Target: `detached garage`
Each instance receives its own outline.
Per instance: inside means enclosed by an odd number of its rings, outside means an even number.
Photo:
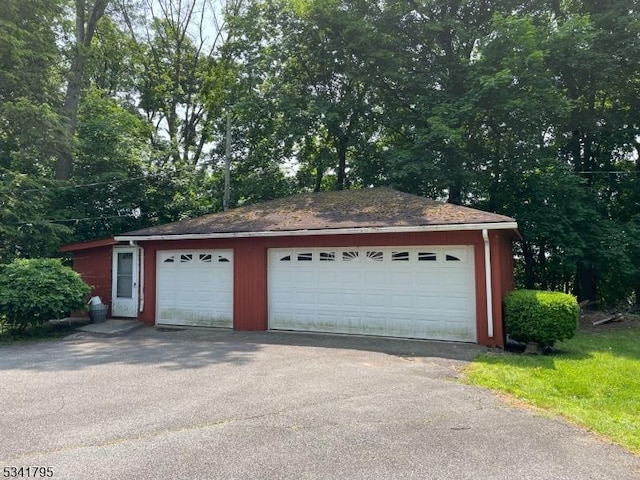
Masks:
[[[240,330],[288,330],[471,342],[503,347],[502,300],[513,285],[511,242],[517,236],[517,224],[509,217],[434,201],[384,188],[303,194],[128,233],[113,238],[64,246],[61,251],[74,253],[74,267],[94,288],[94,293],[110,303],[112,316],[135,317],[149,324],[233,328]]]

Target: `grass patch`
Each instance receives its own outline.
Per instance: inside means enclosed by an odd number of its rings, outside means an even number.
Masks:
[[[12,329],[4,322],[0,318],[0,345],[48,340],[54,339],[66,336],[75,331],[76,326],[63,323],[52,323],[48,322],[42,325],[30,326],[23,330]]]
[[[595,432],[625,447],[636,454],[640,454],[640,326],[636,324],[622,328],[603,329],[599,331],[579,331],[573,339],[557,344],[557,353],[541,356],[504,353],[481,355],[465,371],[464,382],[490,388],[510,395],[529,404],[562,416]]]

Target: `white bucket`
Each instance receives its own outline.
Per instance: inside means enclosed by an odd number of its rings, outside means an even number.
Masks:
[[[93,306],[94,305],[100,305],[102,304],[101,297],[97,296],[92,296],[94,297],[91,297],[88,303],[89,304]]]

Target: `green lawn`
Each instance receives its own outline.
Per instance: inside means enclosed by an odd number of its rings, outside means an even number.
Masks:
[[[599,330],[581,331],[573,339],[556,344],[558,352],[551,355],[527,355],[504,353],[481,355],[465,372],[464,381],[503,392],[525,402],[568,419],[610,439],[635,453],[640,455],[640,327],[637,322],[626,322],[621,325],[599,327]]]

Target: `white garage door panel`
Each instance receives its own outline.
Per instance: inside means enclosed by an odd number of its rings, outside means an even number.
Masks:
[[[361,247],[357,248],[269,249],[269,328],[274,329],[293,330],[465,341],[476,341],[475,287],[473,248],[465,246],[449,247]]]
[[[229,250],[210,250],[202,251],[187,250],[183,251],[158,251],[157,280],[157,298],[156,323],[160,325],[174,325],[220,327],[232,327],[233,305],[233,252]]]

